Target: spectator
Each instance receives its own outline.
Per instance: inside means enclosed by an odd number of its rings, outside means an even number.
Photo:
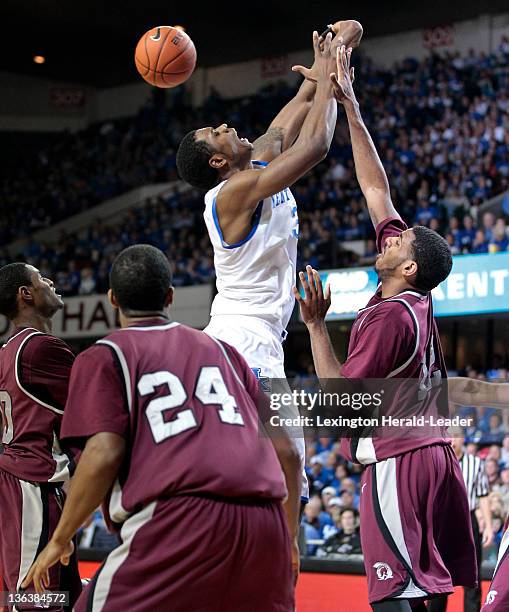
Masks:
[[[96,288],[96,283],[93,272],[91,268],[88,267],[81,270],[81,278],[78,293],[79,291],[79,295],[90,295],[94,293]]]
[[[487,459],[486,462],[485,467],[489,485],[491,491],[495,486],[500,484],[500,478],[498,462],[494,459]]]
[[[328,538],[325,542],[317,551],[317,556],[321,557],[342,554],[361,554],[361,546],[360,535],[358,525],[358,513],[355,509],[349,508],[344,508],[339,515],[339,519],[336,524],[338,530],[337,533]]]

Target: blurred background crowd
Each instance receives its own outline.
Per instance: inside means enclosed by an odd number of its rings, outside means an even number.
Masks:
[[[175,263],[176,286],[208,282],[214,275],[212,255],[202,218],[203,194],[194,190],[183,193],[174,192],[144,202],[112,227],[96,222],[83,235],[63,234],[54,246],[31,241],[19,252],[11,252],[5,245],[135,187],[151,183],[178,180],[174,159],[181,137],[192,128],[226,122],[251,140],[260,135],[294,91],[282,82],[265,88],[253,96],[225,102],[214,88],[199,111],[186,106],[182,87],[168,101],[159,89],[134,118],[94,125],[82,132],[55,136],[50,146],[38,151],[35,143],[25,143],[23,157],[10,156],[10,174],[0,182],[0,264],[19,256],[54,274],[66,296],[104,291],[110,262],[123,247],[139,241],[151,243],[165,251]],[[408,59],[384,71],[362,56],[357,58],[358,96],[365,120],[373,136],[390,179],[394,200],[407,223],[427,225],[445,236],[455,254],[506,251],[509,244],[507,214],[479,213],[480,204],[509,188],[509,42],[503,39],[497,51],[489,56],[471,51],[465,58],[456,54],[432,55],[420,62]],[[300,217],[299,267],[309,263],[319,269],[372,264],[375,256],[373,232],[355,176],[346,122],[341,114],[328,158],[294,186]],[[348,241],[365,240],[363,256],[348,248]]]

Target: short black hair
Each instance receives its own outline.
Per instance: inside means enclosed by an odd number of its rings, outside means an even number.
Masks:
[[[209,161],[214,152],[208,143],[202,139],[196,140],[196,130],[193,130],[184,136],[177,151],[176,158],[177,169],[180,177],[194,187],[206,190],[212,189],[219,181],[219,175],[217,171],[209,165]]]
[[[163,310],[168,291],[172,284],[172,275],[170,263],[165,255],[158,249],[148,244],[141,244],[128,247],[117,256],[113,263],[110,274],[110,286],[122,311],[126,313],[131,312],[157,312]]]
[[[20,262],[16,262],[3,266],[0,270],[0,313],[11,320],[18,314],[18,310],[17,297],[19,288],[23,286],[32,286],[31,272],[26,263]]]
[[[452,257],[450,248],[445,239],[436,232],[424,226],[417,226],[412,229],[415,237],[412,244],[414,258],[417,264],[418,268],[415,284],[415,288],[425,291],[430,291],[436,287],[444,280],[448,277],[452,267]]]

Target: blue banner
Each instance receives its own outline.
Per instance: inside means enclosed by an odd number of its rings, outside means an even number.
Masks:
[[[465,255],[454,257],[452,271],[448,278],[432,292],[434,300],[434,311],[436,316],[453,316],[509,312],[509,253],[497,253],[493,254]],[[378,278],[374,268],[349,268],[345,269],[325,271],[320,273],[324,286],[330,283],[332,301],[327,320],[353,319],[359,309],[365,306],[376,290],[378,283]]]

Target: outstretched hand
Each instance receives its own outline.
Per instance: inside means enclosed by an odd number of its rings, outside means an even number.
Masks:
[[[331,31],[323,39],[316,31],[313,34],[313,47],[315,55],[315,60],[311,69],[301,65],[296,65],[292,67],[292,71],[300,73],[304,78],[315,83],[322,79],[328,78],[334,68],[331,63],[332,53],[332,46],[333,40]],[[325,68],[325,71],[320,70],[320,68]]]
[[[330,286],[327,286],[324,293],[321,279],[318,272],[308,265],[306,266],[307,280],[303,271],[298,274],[306,297],[302,297],[296,286],[293,287],[293,292],[298,303],[303,321],[308,326],[315,324],[322,324],[331,304]]]
[[[26,589],[32,582],[37,593],[42,594],[48,588],[50,583],[49,574],[49,569],[59,562],[63,565],[68,565],[71,557],[74,551],[74,545],[72,541],[65,544],[58,543],[53,540],[51,540],[38,556],[21,585],[21,588]]]
[[[344,45],[337,48],[336,62],[337,68],[337,74],[331,75],[335,98],[338,102],[343,103],[346,101],[355,102],[356,98],[353,88],[353,84],[355,77],[354,67],[350,67],[352,48],[346,49]]]

